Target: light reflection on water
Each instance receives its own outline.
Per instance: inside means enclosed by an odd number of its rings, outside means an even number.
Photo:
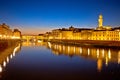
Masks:
[[[78,56],[82,57],[81,56],[85,58],[88,58],[93,59],[97,61],[97,67],[98,71],[101,71],[103,63],[104,61],[105,63],[105,64],[107,67],[110,62],[117,63],[119,64],[120,62],[120,51],[119,49],[105,48],[99,47],[101,48],[97,47],[89,46],[90,47],[84,46],[81,47],[81,46],[70,45],[72,46],[68,45],[58,44],[53,43],[53,44],[48,43],[50,44],[48,45],[50,49],[51,49],[53,54],[59,55],[63,54],[61,55],[74,56]]]
[[[98,80],[98,78],[101,79],[116,79],[120,73],[120,65],[119,67],[120,61],[120,51],[118,47],[118,49],[112,48],[106,48],[90,46],[79,46],[71,45],[57,44],[48,42],[34,43],[33,43],[26,42],[22,43],[22,48],[18,55],[16,57],[15,54],[20,47],[20,45],[18,46],[13,49],[13,53],[7,57],[6,58],[0,66],[0,72],[3,72],[3,65],[4,67],[8,64],[7,69],[8,70],[6,74],[4,74],[4,80],[7,79],[13,79],[18,80],[19,78],[23,80],[29,75],[29,76],[27,79],[31,80],[36,79],[56,79],[54,80],[63,79],[63,80],[70,79],[68,80],[75,79],[96,79]],[[12,58],[14,57],[13,61],[9,59],[13,59]],[[5,76],[7,74],[9,74],[9,76]],[[20,77],[17,75],[21,75]],[[12,64],[15,63],[17,64]],[[112,74],[111,72],[112,70]],[[11,76],[12,74],[12,78]]]
[[[0,78],[3,76],[1,75],[3,71],[3,70],[9,62],[10,60],[11,59],[15,56],[16,52],[20,50],[21,45],[19,43],[17,46],[13,45],[9,46],[11,47],[6,46],[7,48],[3,50],[5,51],[1,52],[0,53]]]

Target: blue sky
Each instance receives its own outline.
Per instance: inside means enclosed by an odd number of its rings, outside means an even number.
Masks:
[[[120,26],[120,0],[0,0],[0,23],[4,23],[3,22],[9,25],[10,25],[11,28],[17,28],[21,30],[23,34],[27,33],[28,34],[36,34],[43,33],[50,30],[58,28],[68,27],[72,25],[75,27],[81,28],[82,27],[93,28],[97,27],[97,23],[98,15],[101,14],[103,15],[104,21],[104,25],[110,25],[114,27],[116,26]]]

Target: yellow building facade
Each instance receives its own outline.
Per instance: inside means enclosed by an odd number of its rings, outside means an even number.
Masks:
[[[77,28],[71,27],[67,28],[57,29],[52,30],[51,35],[52,33],[52,38],[50,39],[59,39],[74,40],[99,40],[114,41],[120,41],[120,27],[119,29],[115,29],[109,26],[103,26],[103,16],[101,15],[99,15],[98,22],[98,27],[95,29],[81,28]]]
[[[120,39],[119,38],[120,34],[119,36],[119,31],[95,31],[93,32],[92,33],[92,37],[91,35],[93,41],[94,40],[106,40],[119,41]]]
[[[4,23],[2,24],[0,24],[0,39],[18,39],[18,36],[20,40],[20,38],[21,32],[19,31],[20,32],[14,31],[12,31],[9,26]]]
[[[14,29],[13,33],[13,37],[11,38],[20,39],[21,39],[21,33],[18,29]]]
[[[81,32],[73,32],[73,39],[76,40],[81,40]]]
[[[62,29],[58,29],[52,30],[52,33],[53,39],[73,39],[73,31],[68,29],[64,29],[66,28]]]

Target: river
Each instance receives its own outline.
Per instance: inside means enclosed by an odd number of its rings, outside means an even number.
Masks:
[[[1,49],[0,56],[0,80],[119,80],[120,78],[120,48],[116,48],[112,47],[111,48],[103,47],[105,48],[100,47],[88,46],[81,46],[58,44],[47,42],[34,43],[26,42],[22,42],[24,43],[20,43],[15,46],[8,47],[4,49]],[[3,55],[7,55],[6,57]]]

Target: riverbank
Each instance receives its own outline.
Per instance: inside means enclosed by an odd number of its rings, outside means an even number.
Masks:
[[[6,58],[12,54],[15,47],[17,47],[20,42],[20,40],[0,40],[0,64],[4,64],[2,63],[8,59]]]
[[[89,46],[90,45],[95,46],[108,47],[120,47],[120,41],[108,41],[94,40],[52,40],[49,42],[54,43],[66,44],[77,45],[82,45],[80,46],[85,45]]]
[[[8,47],[15,44],[16,43],[21,41],[19,40],[18,40],[14,39],[16,40],[10,39],[6,40],[0,40],[0,49]]]

